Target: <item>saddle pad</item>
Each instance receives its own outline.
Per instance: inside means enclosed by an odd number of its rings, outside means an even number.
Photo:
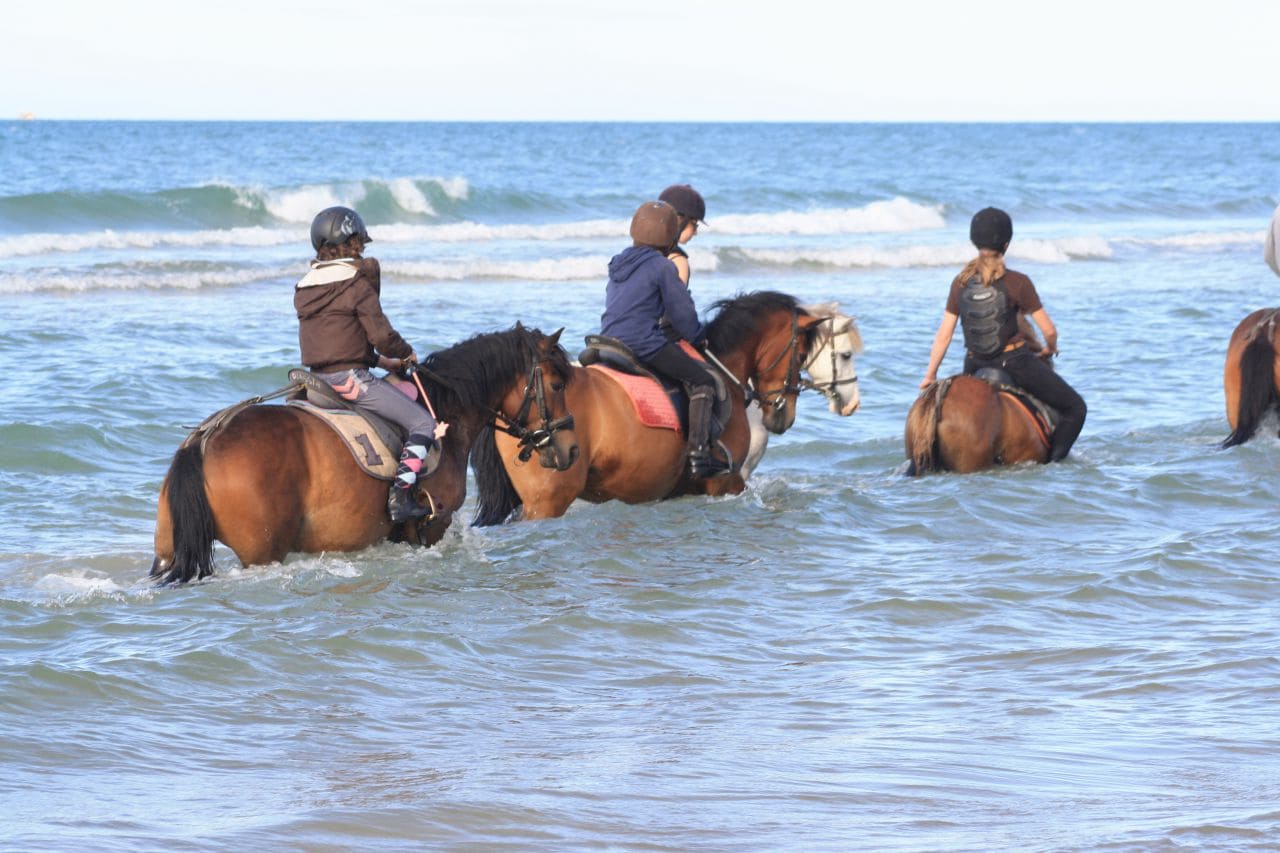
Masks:
[[[320,419],[340,436],[355,460],[364,472],[378,479],[389,481],[393,480],[397,469],[400,449],[389,447],[386,443],[360,414],[347,410],[323,409],[301,400],[290,400],[287,404]]]
[[[626,374],[600,364],[592,364],[586,369],[600,371],[621,386],[631,399],[637,416],[644,426],[680,431],[680,420],[674,406],[664,389],[654,380],[644,377]]]

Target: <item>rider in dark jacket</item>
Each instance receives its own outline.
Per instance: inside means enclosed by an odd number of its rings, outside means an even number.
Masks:
[[[664,315],[679,337],[696,344],[704,339],[704,331],[692,299],[671,261],[665,255],[677,240],[679,220],[674,208],[662,201],[643,203],[633,216],[630,231],[634,244],[610,260],[605,310],[602,316],[602,333],[625,343],[650,369],[684,385],[689,396],[688,466],[692,477],[703,478],[726,472],[727,464],[711,455],[709,437],[716,382],[702,362],[688,355],[678,342],[669,342],[659,326]]]
[[[1087,408],[1082,397],[1055,372],[1047,360],[1057,354],[1057,331],[1028,276],[1005,268],[1003,256],[1012,238],[1012,224],[1007,212],[987,207],[973,216],[969,235],[980,253],[953,281],[944,315],[936,334],[921,389],[934,382],[959,320],[963,327],[966,343],[965,374],[972,374],[987,366],[1006,370],[1016,384],[1058,412],[1060,419],[1051,439],[1049,461],[1058,461],[1066,457],[1085,423]],[[1037,351],[1033,340],[1020,328],[1019,317],[1026,313],[1044,335],[1045,345]]]

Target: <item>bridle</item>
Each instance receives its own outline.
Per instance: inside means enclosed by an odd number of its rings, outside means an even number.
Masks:
[[[829,401],[837,405],[841,402],[837,387],[847,384],[858,384],[858,377],[855,370],[853,377],[846,379],[836,379],[837,371],[837,355],[835,343],[836,333],[834,327],[834,317],[827,317],[820,320],[819,323],[831,322],[832,326],[830,341],[831,380],[824,382],[815,382],[810,379],[801,378],[800,383],[802,387],[819,392]],[[818,347],[801,368],[807,372],[820,354],[823,347]]]
[[[752,394],[753,398],[759,400],[763,406],[766,400],[771,403],[775,410],[780,409],[785,411],[786,404],[786,395],[799,393],[804,388],[800,375],[802,357],[799,349],[800,331],[798,320],[798,312],[794,308],[791,313],[791,337],[787,347],[771,362],[756,374],[763,375],[774,369],[785,356],[789,358],[788,366],[783,385],[775,389],[753,389]]]
[[[782,386],[776,389],[762,390],[754,388],[750,378],[743,384],[708,348],[703,348],[702,352],[711,362],[717,366],[727,379],[734,383],[744,393],[744,407],[755,401],[760,401],[762,406],[768,396],[773,395],[770,401],[775,409],[786,406],[785,396],[789,393],[799,393],[804,385],[799,375],[800,365],[798,312],[793,309],[791,316],[791,337],[787,347],[777,357],[758,373],[767,373],[779,364],[784,357],[790,356],[787,372]]]
[[[573,430],[574,418],[571,412],[552,422],[543,381],[544,375],[542,366],[548,359],[544,357],[531,363],[521,404],[514,417],[510,419],[500,411],[494,410],[492,422],[495,430],[503,432],[517,439],[519,448],[518,460],[526,463],[535,452],[544,453],[550,449],[556,433],[563,430]],[[540,428],[531,428],[525,423],[535,401],[542,424]]]

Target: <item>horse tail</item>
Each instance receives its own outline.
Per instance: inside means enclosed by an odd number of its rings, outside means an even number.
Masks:
[[[905,432],[907,454],[909,458],[908,476],[914,476],[937,470],[937,431],[942,400],[950,383],[943,381],[928,385],[914,403],[908,415]]]
[[[1243,349],[1238,364],[1240,389],[1235,430],[1221,443],[1223,448],[1239,445],[1252,438],[1266,413],[1280,401],[1276,391],[1274,366],[1276,355],[1275,347],[1270,334],[1262,333],[1255,336]]]
[[[481,430],[472,448],[471,463],[475,474],[478,492],[477,505],[472,522],[473,527],[493,526],[504,522],[522,506],[522,501],[512,482],[497,448],[494,429],[491,424]]]
[[[173,547],[172,562],[167,565],[157,556],[151,570],[151,577],[160,577],[159,584],[185,583],[194,579],[201,579],[213,573],[213,545],[215,537],[213,515],[205,488],[204,473],[204,458],[200,441],[193,441],[180,448],[175,454],[166,477],[167,502]]]

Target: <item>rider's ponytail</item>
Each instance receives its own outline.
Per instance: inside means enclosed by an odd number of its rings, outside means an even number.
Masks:
[[[979,255],[967,264],[958,276],[956,280],[964,284],[977,275],[985,286],[1003,277],[1006,270],[1002,252],[992,249],[981,249]]]

